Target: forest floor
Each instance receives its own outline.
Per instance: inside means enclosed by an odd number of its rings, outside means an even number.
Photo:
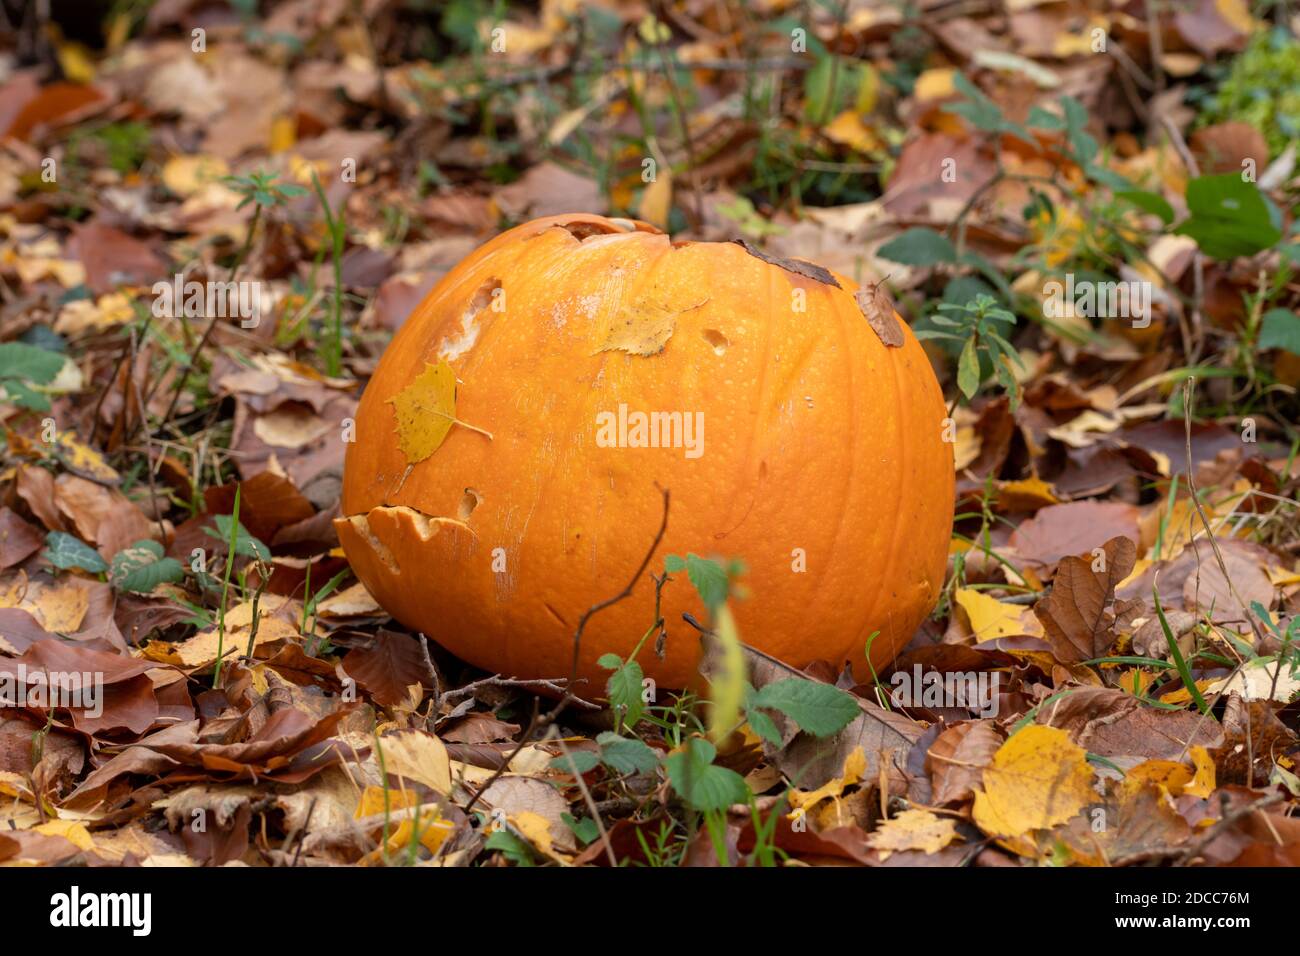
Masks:
[[[0,50],[0,503],[0,864],[197,865],[1300,865],[1300,519],[1300,328],[1294,223],[1300,46],[1281,8],[1228,0],[1117,8],[1080,0],[910,3],[681,0],[666,4],[449,2],[431,14],[396,0],[290,0],[264,13],[174,0],[115,5],[102,24],[28,24]],[[620,659],[606,688],[546,687],[476,670],[388,617],[350,570],[336,534],[346,429],[389,337],[442,274],[493,235],[528,218],[578,211],[639,218],[685,238],[746,241],[884,287],[926,346],[951,406],[957,489],[949,566],[939,605],[892,667],[864,685],[833,661],[798,670],[744,649],[751,670],[738,730],[717,734],[703,690],[641,699],[640,665]],[[257,289],[259,311],[182,309],[189,282]],[[23,674],[95,675],[96,698],[47,695]],[[681,569],[702,596],[739,569],[706,555]],[[606,568],[611,598],[634,568]]]

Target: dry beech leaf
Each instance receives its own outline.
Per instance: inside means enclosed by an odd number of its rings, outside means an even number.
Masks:
[[[955,591],[954,600],[966,614],[976,641],[981,642],[1003,637],[1030,636],[1042,636],[1042,626],[1028,613],[1029,609],[1023,606],[1006,603],[972,588],[962,588]]]
[[[417,730],[406,730],[384,735],[379,740],[384,759],[384,767],[388,773],[410,781],[422,784],[444,795],[450,794],[452,785],[451,766],[446,747],[437,736]]]
[[[983,769],[989,764],[1003,742],[997,731],[986,721],[967,721],[945,729],[930,746],[925,757],[925,763],[931,774],[933,803],[939,805],[966,800],[971,797],[980,783]]]
[[[802,276],[837,288],[841,286],[830,271],[821,266],[800,260],[778,257],[765,252],[753,246],[745,240],[741,239],[731,240],[739,245],[751,255],[763,261],[776,266],[788,272]]]
[[[407,700],[407,690],[411,685],[434,686],[436,676],[423,638],[380,629],[377,633],[372,644],[365,647],[356,647],[349,651],[342,664],[343,670],[377,701],[386,706],[394,706]]]
[[[856,303],[871,327],[886,347],[899,348],[905,343],[903,333],[896,315],[892,298],[882,283],[875,283],[869,289],[859,289],[854,296]]]
[[[1113,620],[1107,617],[1106,609],[1113,599],[1116,586],[1132,571],[1136,558],[1136,546],[1131,539],[1116,536],[1102,546],[1103,555],[1063,558],[1060,563],[1051,595],[1035,604],[1034,612],[1043,625],[1054,654],[1061,663],[1079,662],[1104,656],[1114,642]]]

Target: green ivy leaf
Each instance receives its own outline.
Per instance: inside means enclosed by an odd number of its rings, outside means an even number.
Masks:
[[[506,829],[498,829],[489,834],[484,844],[486,849],[503,853],[510,862],[519,866],[535,866],[532,849],[528,843]]]
[[[729,769],[712,765],[717,749],[703,738],[690,738],[685,750],[670,755],[664,760],[671,785],[688,806],[699,812],[720,811],[735,803],[742,803],[748,801],[749,791],[743,777]]]
[[[41,555],[55,567],[63,570],[78,569],[95,574],[108,570],[108,565],[98,552],[74,536],[65,532],[51,531],[46,535],[46,549]]]
[[[0,385],[9,401],[22,407],[43,411],[50,409],[49,398],[35,387],[49,384],[54,381],[66,361],[63,355],[35,346],[17,342],[0,343]]]
[[[163,548],[159,543],[150,539],[143,539],[120,551],[113,557],[109,575],[111,584],[118,590],[136,593],[149,593],[160,583],[173,583],[181,580],[184,575],[183,568],[176,559],[164,556]]]
[[[852,695],[832,685],[799,678],[789,678],[767,685],[754,695],[753,707],[777,710],[792,719],[804,731],[818,737],[824,737],[839,732],[859,715],[859,707]]]
[[[562,820],[585,847],[599,837],[599,827],[593,819],[588,817],[577,819],[567,812],[560,815]]]

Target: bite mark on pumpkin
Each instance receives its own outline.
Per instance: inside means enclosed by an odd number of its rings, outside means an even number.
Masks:
[[[557,228],[567,232],[578,242],[582,242],[592,237],[633,232],[639,231],[636,224],[631,220],[619,218],[610,218],[600,222],[564,222],[554,223],[550,228]],[[536,235],[545,234],[546,229]]]
[[[480,286],[462,313],[460,333],[443,340],[438,349],[438,358],[444,361],[453,361],[465,354],[476,344],[484,324],[481,317],[498,299],[502,284],[500,280],[491,276]]]
[[[393,575],[400,575],[401,570],[394,555],[370,528],[367,514],[348,516],[346,519],[355,532],[363,538],[372,551]]]
[[[392,575],[402,574],[399,563],[391,550],[375,533],[370,525],[370,517],[378,512],[390,513],[400,522],[404,520],[415,532],[421,544],[431,541],[445,526],[460,528],[477,538],[476,534],[465,521],[444,516],[430,515],[405,505],[380,505],[363,514],[348,516],[344,519],[363,539]]]
[[[473,512],[483,500],[482,494],[473,488],[467,487],[458,506],[458,519],[462,522],[468,522]]]
[[[701,335],[712,348],[716,355],[721,356],[725,353],[729,345],[729,340],[718,330],[709,328],[702,330]]]

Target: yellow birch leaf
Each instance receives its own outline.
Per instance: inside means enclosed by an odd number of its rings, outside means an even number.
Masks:
[[[459,424],[492,438],[490,434],[461,422],[455,417],[456,399],[456,373],[446,361],[442,360],[436,366],[427,362],[424,371],[388,402],[394,406],[398,443],[409,464],[414,465],[428,458],[441,446],[453,424]]]
[[[955,91],[954,82],[955,70],[951,68],[932,68],[924,71],[918,76],[913,90],[915,99],[919,102],[938,99],[953,95]]]
[[[1251,15],[1249,6],[1245,0],[1215,0],[1215,8],[1224,21],[1240,34],[1249,35],[1256,29],[1258,23]]]
[[[1208,799],[1213,793],[1216,787],[1216,773],[1214,761],[1206,747],[1199,745],[1194,745],[1188,749],[1195,768],[1195,775],[1190,784],[1183,786],[1183,793],[1204,799]]]
[[[423,784],[444,795],[450,794],[452,784],[450,760],[443,742],[434,735],[417,731],[402,731],[379,738],[387,772],[407,780]]]
[[[869,127],[864,124],[860,115],[856,110],[846,110],[838,115],[821,131],[828,139],[861,153],[869,153],[880,148],[882,144],[879,138]]]
[[[954,461],[955,471],[959,473],[978,458],[982,447],[982,437],[973,426],[962,426],[957,428],[955,436]]]
[[[997,503],[999,510],[1013,512],[1034,510],[1038,508],[1060,503],[1051,485],[1038,477],[1001,482],[997,484]]]
[[[1151,759],[1140,764],[1128,771],[1124,779],[1123,786],[1127,788],[1139,788],[1149,782],[1163,786],[1173,797],[1181,794],[1193,778],[1193,771],[1185,764],[1173,760]]]
[[[187,198],[203,191],[211,183],[218,182],[229,173],[229,166],[219,157],[203,155],[177,155],[168,160],[164,166],[161,174],[164,185],[174,194],[183,198]]]
[[[662,351],[673,334],[677,317],[683,313],[699,307],[707,301],[707,297],[687,305],[680,305],[671,301],[671,295],[657,289],[650,289],[636,295],[613,312],[601,333],[601,343],[595,351],[621,350],[633,355],[650,356]]]
[[[280,115],[273,120],[269,140],[268,151],[273,154],[284,152],[293,147],[296,141],[296,133],[297,129],[296,118],[292,115]]]
[[[806,791],[791,789],[787,795],[792,808],[807,810],[823,800],[838,798],[846,787],[857,784],[866,770],[866,758],[862,747],[857,747],[845,760],[843,777],[832,779],[816,790]]]
[[[71,82],[81,84],[89,84],[95,80],[95,70],[92,51],[84,44],[74,41],[65,41],[58,44],[55,55],[66,78]]]
[[[956,590],[955,601],[965,612],[977,642],[982,642],[1002,637],[1020,636],[1037,632],[1041,634],[1041,627],[1029,623],[1025,614],[1026,608],[1018,605],[1007,604],[971,588],[965,588]]]
[[[46,835],[63,837],[83,851],[95,851],[95,844],[89,832],[83,823],[70,820],[53,820],[31,828],[36,832]]]
[[[973,812],[973,820],[984,832],[994,836],[1015,838],[1037,829],[1049,829],[1068,820],[1097,798],[1092,785],[1094,775],[1086,760],[1086,752],[1071,741],[1064,730],[1032,724],[1014,734],[999,749],[983,774],[983,789],[976,791]]]
[[[955,821],[922,809],[910,809],[901,812],[883,823],[867,837],[868,845],[880,851],[882,860],[886,859],[894,852],[918,850],[930,854],[937,852],[952,842],[957,836]]]

